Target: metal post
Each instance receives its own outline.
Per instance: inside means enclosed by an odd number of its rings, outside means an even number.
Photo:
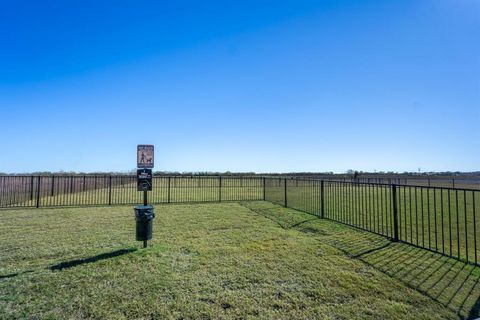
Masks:
[[[325,213],[324,208],[324,182],[325,181],[321,180],[321,186],[320,190],[321,196],[320,194],[321,198],[321,218],[324,218],[324,211]]]
[[[284,182],[284,206],[287,207],[287,180],[285,177]]]
[[[87,190],[86,189],[86,177],[84,174],[83,179],[83,191]]]
[[[34,176],[31,176],[31,180],[30,193],[30,200],[33,200],[33,194],[34,190],[33,192],[34,184]]]
[[[222,179],[220,175],[219,178],[219,202],[221,202],[221,198],[222,196],[221,192],[222,184]]]
[[[40,206],[40,194],[41,180],[41,176],[38,176],[37,185],[36,203],[36,208],[39,208]]]
[[[265,177],[262,178],[263,184],[263,201],[267,200],[266,199],[266,181]]]
[[[3,202],[4,190],[6,189],[5,186],[5,177],[1,177],[2,179],[2,187],[0,189],[0,207],[1,207]]]
[[[167,199],[167,203],[170,203],[171,201],[171,177],[168,177],[168,185],[167,190],[168,194]]]
[[[55,181],[54,177],[55,179],[54,175],[52,175],[51,180],[51,192],[50,194],[53,198],[54,194],[54,181]]]
[[[394,184],[391,185],[392,189],[392,193],[393,211],[393,217],[394,221],[393,222],[394,232],[394,236],[393,241],[395,241],[395,242],[399,240],[398,233],[399,235],[398,224],[398,218],[397,199],[397,186]]]
[[[148,204],[148,194],[146,190],[144,190],[143,193],[143,202],[144,206],[147,206]],[[143,243],[143,247],[146,248],[148,244],[148,240],[144,240]]]
[[[111,205],[112,199],[112,177],[110,174],[109,179],[109,194],[108,205]]]

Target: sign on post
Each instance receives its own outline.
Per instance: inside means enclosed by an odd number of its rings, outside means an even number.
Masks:
[[[137,190],[140,191],[152,191],[152,170],[150,169],[137,169]]]
[[[152,237],[152,221],[155,216],[153,210],[153,206],[149,205],[147,197],[148,191],[152,191],[152,179],[153,181],[152,169],[154,166],[154,145],[137,145],[137,191],[143,191],[143,206],[135,206],[136,230],[136,239],[143,242],[144,249],[149,244],[147,243]]]
[[[152,169],[154,166],[154,146],[152,145],[138,145],[137,148],[137,168],[145,168]]]

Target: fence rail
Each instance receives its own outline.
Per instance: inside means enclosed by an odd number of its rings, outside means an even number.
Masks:
[[[294,179],[268,179],[265,185],[265,200],[312,214],[388,237],[394,241],[400,241],[479,266],[480,250],[477,237],[478,221],[477,215],[480,211],[480,190],[466,189],[374,183]]]
[[[137,181],[136,176],[1,176],[0,181],[0,208],[21,207],[38,207],[73,206],[132,204],[143,202],[142,194],[137,191]],[[166,177],[153,177],[153,191],[149,193],[149,202],[154,204],[161,203],[230,201],[253,200],[263,200],[263,179],[259,177],[227,177],[213,176],[194,177],[180,176]]]
[[[392,184],[417,186],[440,187],[467,189],[473,189],[480,190],[480,176],[463,177],[449,178],[440,176],[422,177],[421,176],[417,177],[409,176],[405,177],[392,175],[392,176],[369,177],[362,176],[355,178],[353,176],[337,175],[301,175],[297,176],[293,175],[290,176],[284,175],[279,178],[306,180],[340,181],[347,182],[378,183],[379,184]]]
[[[395,241],[401,241],[463,261],[479,265],[480,256],[477,233],[480,208],[480,190],[406,185],[399,184],[263,177],[180,176],[164,177],[154,177],[153,190],[149,195],[150,203],[176,203],[265,200],[375,233],[389,238]],[[41,207],[133,204],[142,203],[142,193],[137,191],[136,176],[1,176],[0,181],[0,208],[21,207]]]

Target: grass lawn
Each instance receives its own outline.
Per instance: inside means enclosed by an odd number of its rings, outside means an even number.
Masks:
[[[74,318],[207,319],[211,318],[338,319],[443,319],[474,318],[478,312],[480,269],[448,258],[403,244],[393,243],[382,237],[266,202],[246,202],[185,205],[157,205],[153,239],[148,249],[140,249],[141,243],[135,241],[133,210],[131,206],[75,208],[0,210],[0,318]]]
[[[398,226],[398,236],[400,240],[472,263],[480,264],[480,238],[476,235],[480,229],[480,191],[453,189],[449,190],[436,188],[406,187],[398,186],[397,190]],[[149,193],[149,201],[154,204],[163,203],[177,203],[266,200],[279,204],[285,204],[286,199],[288,207],[318,215],[321,213],[321,182],[313,180],[265,179],[265,190],[262,178],[221,178],[159,177],[155,179],[153,191]],[[78,177],[43,177],[40,190],[37,197],[35,191],[35,180],[28,177],[16,177],[19,189],[0,189],[0,206],[22,207],[39,205],[39,207],[135,204],[142,201],[142,194],[137,191],[136,183],[130,181],[136,177],[113,177],[112,189],[104,187],[110,183],[108,177],[99,180],[94,177]],[[389,185],[368,185],[326,181],[323,195],[324,217],[352,225],[390,237],[394,237],[392,189]],[[17,194],[11,190],[24,191]]]
[[[448,190],[433,188],[407,187],[397,187],[398,229],[398,236],[400,240],[450,256],[474,263],[480,263],[480,239],[477,235],[480,228],[480,191]],[[325,208],[324,217],[352,225],[394,238],[392,190],[389,186],[325,182],[324,203]],[[321,211],[320,183],[313,181],[293,181],[288,182],[287,202],[289,207],[319,215]],[[285,204],[284,187],[280,184],[267,187],[266,200],[280,204]],[[273,184],[280,181],[272,180]]]

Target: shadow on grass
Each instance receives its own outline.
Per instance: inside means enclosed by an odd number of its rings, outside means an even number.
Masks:
[[[119,256],[133,252],[137,250],[135,247],[131,249],[123,249],[97,255],[92,257],[81,259],[72,260],[63,262],[49,267],[49,269],[53,271],[67,269],[80,265],[84,264],[93,263],[98,261],[107,259]]]
[[[0,280],[3,279],[12,278],[23,274],[35,272],[32,270],[28,270],[26,271],[15,273],[4,275],[0,275]]]
[[[343,225],[332,221],[319,219],[306,219],[306,214],[272,204],[268,206],[264,204],[247,203],[243,205],[252,211],[273,221],[285,229],[292,229],[307,234],[322,243],[333,246],[351,258],[359,260],[413,289],[418,291],[447,308],[456,313],[460,319],[477,319],[480,315],[480,268],[456,260],[445,256],[406,244],[392,242],[384,237]]]
[[[1,275],[0,274],[0,279],[10,278],[18,276],[20,273],[11,273],[13,274]]]

